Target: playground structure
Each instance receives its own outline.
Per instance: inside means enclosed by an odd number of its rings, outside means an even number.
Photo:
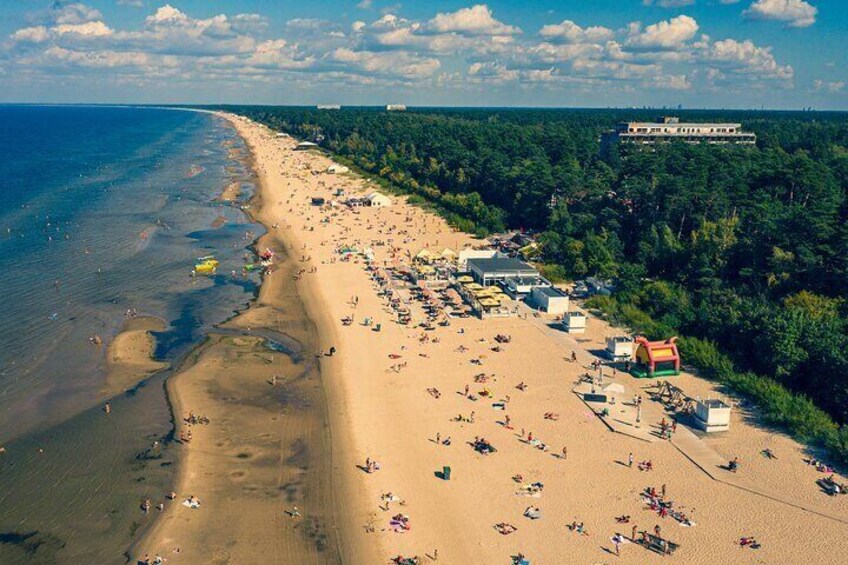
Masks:
[[[729,430],[730,422],[731,406],[720,399],[699,399],[688,397],[683,390],[667,381],[656,381],[656,391],[650,392],[652,400],[662,403],[666,410],[689,417],[691,425],[708,433]]]
[[[640,335],[634,342],[636,346],[635,362],[631,370],[633,376],[639,378],[649,378],[663,376],[674,376],[680,373],[680,357],[676,343],[677,337],[672,337],[664,341],[650,341]]]

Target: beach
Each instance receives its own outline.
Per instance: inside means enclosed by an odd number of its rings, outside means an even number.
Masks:
[[[660,562],[665,558],[630,540],[653,534],[676,545],[675,557],[687,563],[840,563],[847,550],[848,500],[826,496],[815,483],[823,474],[804,460],[819,455],[759,421],[754,407],[739,406],[729,432],[705,439],[681,426],[671,441],[657,438],[662,410],[649,396],[656,379],[638,380],[619,372],[613,380],[624,387],[606,423],[574,391],[608,337],[627,333],[590,314],[586,334],[570,335],[556,329],[556,323],[524,307],[518,316],[499,319],[452,318],[449,326],[417,327],[424,318],[420,304],[410,303],[413,324],[401,325],[361,253],[340,253],[341,247],[369,248],[375,265],[384,268],[407,263],[421,250],[461,249],[481,242],[450,228],[442,219],[393,195],[391,207],[314,206],[313,199],[368,194],[375,186],[353,174],[328,174],[331,159],[318,151],[293,151],[296,141],[240,117],[224,114],[250,147],[259,188],[251,213],[269,230],[256,247],[275,251],[273,271],[264,277],[257,303],[225,326],[232,333],[213,337],[197,353],[196,363],[167,382],[180,435],[192,430],[192,438],[177,445],[180,452],[175,494],[152,529],[134,546],[133,557],[161,555],[171,562],[252,562],[260,554],[269,562],[386,563],[399,556],[449,563],[509,563],[512,556],[524,555],[532,563]],[[725,396],[712,383],[685,373],[671,381],[692,397]],[[283,355],[267,350],[265,330],[291,337],[300,349]],[[643,425],[627,423],[633,395],[644,398]],[[740,471],[733,474],[712,463],[740,458]],[[191,413],[205,415],[210,423],[190,426],[181,420]],[[657,512],[656,501],[671,502],[678,518]],[[194,495],[202,503],[195,510],[181,504]],[[496,448],[487,455],[475,442]]]

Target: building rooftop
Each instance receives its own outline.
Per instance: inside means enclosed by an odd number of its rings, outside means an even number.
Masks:
[[[534,275],[539,272],[530,265],[518,259],[512,258],[469,258],[467,261],[469,268],[473,266],[483,272],[489,273],[493,272],[511,274],[523,274]]]
[[[556,288],[551,286],[541,286],[539,287],[535,287],[536,291],[549,297],[556,298],[561,298],[569,296]]]

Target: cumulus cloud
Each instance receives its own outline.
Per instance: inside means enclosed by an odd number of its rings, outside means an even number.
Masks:
[[[40,43],[46,41],[50,35],[48,29],[44,26],[36,26],[34,27],[23,28],[14,32],[10,37],[13,42],[32,43]]]
[[[328,55],[327,59],[331,62],[344,64],[342,68],[357,72],[362,72],[367,74],[386,75],[390,76],[397,75],[407,78],[420,78],[432,76],[439,68],[441,64],[438,59],[425,57],[418,57],[405,52],[380,52],[358,51],[347,48],[339,48]]]
[[[681,46],[687,41],[691,40],[697,33],[699,26],[694,18],[685,15],[681,15],[668,20],[649,25],[643,29],[641,25],[637,22],[629,24],[627,45],[634,48],[653,50],[673,49]]]
[[[439,13],[427,23],[427,29],[440,33],[455,33],[473,35],[511,35],[521,33],[520,29],[514,26],[508,25],[495,19],[490,8],[484,4],[480,4],[448,13]]]
[[[601,26],[595,26],[582,28],[574,22],[570,20],[565,20],[558,24],[551,24],[543,26],[538,34],[549,41],[560,41],[574,43],[597,42],[608,40],[613,38],[615,34],[611,29]]]
[[[785,22],[786,27],[802,28],[810,26],[815,22],[818,9],[804,0],[756,0],[742,13],[746,18],[752,20],[773,20]]]
[[[754,78],[784,81],[790,81],[794,76],[794,69],[789,65],[779,65],[773,55],[770,47],[759,47],[750,40],[738,41],[731,38],[713,42],[700,53],[701,60],[720,70],[749,76]]]

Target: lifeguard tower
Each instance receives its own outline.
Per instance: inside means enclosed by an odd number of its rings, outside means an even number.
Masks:
[[[680,373],[680,359],[675,336],[664,341],[650,341],[643,337],[637,337],[635,341],[636,348],[634,365],[630,372],[637,378],[650,378],[662,376],[674,376]]]

